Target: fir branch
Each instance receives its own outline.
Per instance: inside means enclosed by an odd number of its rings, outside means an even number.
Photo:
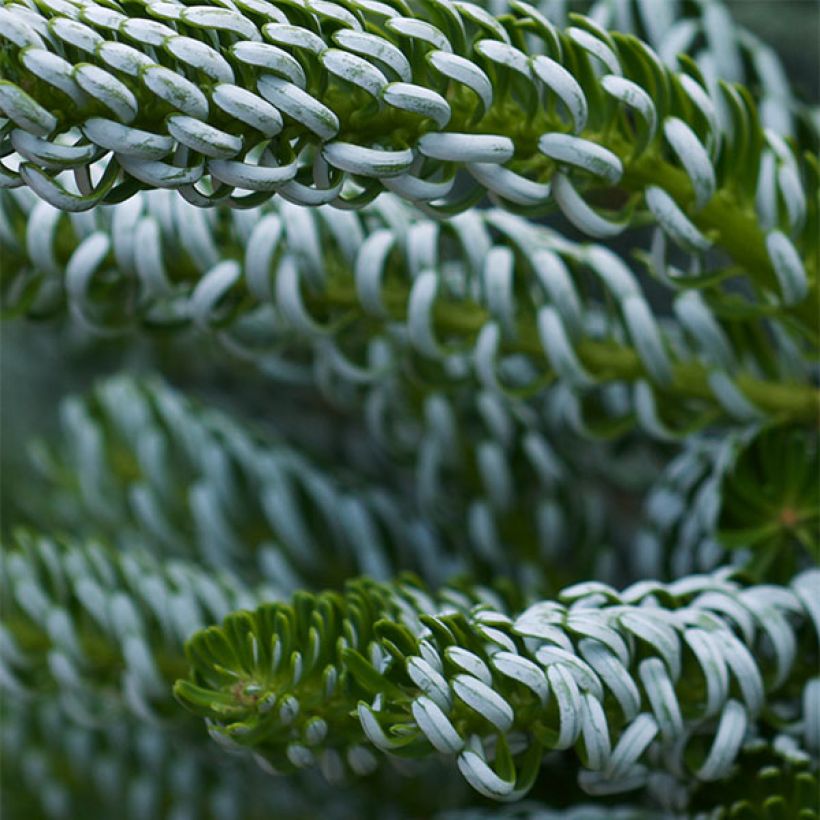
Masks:
[[[191,710],[206,717],[214,735],[230,745],[253,747],[277,770],[304,768],[329,755],[361,773],[377,765],[370,746],[397,757],[418,758],[435,752],[457,757],[461,773],[478,792],[501,801],[521,798],[534,783],[545,750],[575,748],[581,761],[580,785],[595,795],[640,789],[654,769],[685,785],[720,779],[730,771],[745,735],[756,735],[775,713],[812,749],[820,688],[812,676],[816,665],[818,613],[814,596],[820,577],[815,570],[798,576],[789,587],[742,587],[722,574],[688,577],[669,585],[642,581],[620,593],[598,582],[565,589],[559,601],[540,601],[512,619],[496,596],[484,590],[445,591],[435,598],[411,581],[380,585],[364,580],[349,583],[344,594],[298,595],[291,605],[277,604],[231,615],[223,625],[200,632],[187,645],[192,677],[176,684],[176,696]]]
[[[3,545],[0,579],[0,695],[3,707],[0,723],[0,754],[3,760],[0,808],[11,816],[72,818],[109,816],[115,809],[129,820],[142,820],[149,816],[211,819],[268,817],[272,800],[282,820],[311,820],[319,809],[324,817],[347,820],[352,810],[361,820],[380,820],[392,812],[398,817],[407,805],[427,814],[443,805],[463,805],[470,800],[459,783],[444,782],[440,769],[423,775],[429,791],[418,794],[394,772],[385,772],[361,785],[336,782],[333,792],[321,787],[341,774],[330,769],[275,781],[253,764],[250,753],[226,758],[223,750],[208,741],[201,722],[174,704],[170,682],[186,670],[182,641],[197,627],[221,618],[227,608],[254,605],[274,592],[269,585],[250,591],[223,573],[206,572],[178,559],[160,561],[133,547],[118,554],[90,540],[51,538],[20,531]]]
[[[326,209],[310,214],[286,202],[253,213],[219,210],[212,220],[182,201],[171,203],[145,196],[114,208],[91,232],[46,205],[0,199],[9,230],[0,239],[15,264],[5,284],[8,309],[40,315],[60,310],[64,299],[75,317],[96,332],[111,333],[139,322],[151,327],[195,326],[218,335],[232,350],[264,362],[281,351],[305,345],[342,380],[358,383],[375,381],[389,364],[372,349],[376,335],[394,350],[395,368],[409,358],[421,358],[427,367],[454,369],[456,357],[487,389],[535,395],[554,378],[582,393],[605,383],[635,384],[635,411],[649,432],[668,435],[667,413],[675,416],[683,399],[688,430],[728,416],[745,422],[762,414],[783,420],[810,421],[820,416],[820,394],[798,367],[817,349],[793,329],[797,320],[786,305],[775,318],[768,302],[747,303],[745,318],[723,317],[723,304],[744,280],[733,277],[705,289],[700,281],[673,280],[675,319],[655,319],[637,276],[618,258],[599,246],[574,244],[547,229],[497,210],[454,218],[449,229],[419,218],[383,197],[360,217]],[[768,324],[778,333],[775,344],[760,348],[757,342],[770,335]]]
[[[390,577],[400,565],[410,566],[442,580],[463,569],[469,553],[463,545],[458,556],[451,541],[420,518],[387,487],[366,481],[351,471],[326,471],[294,447],[246,427],[226,413],[190,400],[157,378],[136,380],[122,376],[102,381],[89,396],[67,398],[60,407],[62,434],[58,447],[41,442],[31,450],[38,475],[28,485],[21,480],[15,495],[27,525],[101,538],[123,550],[146,549],[160,557],[173,556],[218,570],[225,569],[249,580],[263,578],[282,596],[304,586],[312,588],[338,584],[351,574],[364,573],[381,580]]]
[[[179,559],[162,564],[144,552],[114,553],[98,544],[47,538],[19,530],[4,547],[2,584],[2,686],[11,698],[27,700],[48,693],[72,712],[78,721],[96,722],[129,710],[148,721],[171,717],[176,713],[167,693],[171,682],[185,671],[182,643],[195,631],[220,618],[238,606],[250,606],[276,593],[270,585],[252,592],[227,573],[211,573]]]
[[[666,577],[681,577],[692,573],[712,570],[720,565],[732,564],[756,579],[783,582],[794,575],[797,568],[817,565],[819,504],[817,433],[788,427],[761,428],[753,426],[720,437],[702,436],[690,438],[653,485],[645,504],[645,523],[638,537],[636,570],[642,575],[661,574]]]
[[[382,581],[402,569],[416,569],[429,583],[440,584],[464,570],[480,580],[503,572],[534,594],[549,594],[577,577],[613,578],[633,560],[623,508],[651,482],[662,459],[647,446],[635,456],[605,445],[578,451],[573,441],[555,442],[536,416],[487,392],[455,398],[429,395],[418,414],[409,412],[400,392],[368,431],[385,452],[362,457],[355,473],[325,470],[298,448],[245,428],[237,418],[187,399],[158,379],[128,379],[121,376],[100,382],[90,394],[62,401],[59,445],[39,442],[31,449],[35,476],[20,475],[13,494],[20,524],[100,538],[124,550],[144,549],[230,570],[247,579],[264,578],[283,593],[339,585],[352,574],[364,573]],[[604,487],[621,487],[617,505],[607,498]],[[389,457],[398,475],[384,477],[384,458]],[[393,426],[405,431],[402,436],[383,438]],[[611,550],[600,548],[606,538]]]
[[[650,210],[670,236],[705,249],[713,240],[749,272],[757,285],[796,305],[807,323],[816,321],[816,168],[776,136],[765,134],[748,91],[724,84],[711,98],[695,63],[683,62],[680,74],[668,69],[648,46],[635,38],[604,31],[588,18],[574,17],[567,31],[558,31],[534,9],[518,2],[497,19],[470,5],[442,8],[433,5],[340,9],[310,6],[313,17],[293,6],[235,9],[148,7],[151,17],[126,16],[99,5],[41,7],[35,16],[16,3],[7,5],[2,108],[13,125],[5,128],[24,164],[4,172],[10,185],[27,184],[59,208],[76,211],[129,197],[139,187],[173,187],[196,203],[257,204],[276,191],[301,204],[362,205],[387,187],[445,216],[474,205],[486,189],[511,206],[537,213],[554,196],[567,217],[590,234],[604,239],[623,230],[633,207],[645,196]],[[764,155],[769,165],[779,165],[804,204],[763,227],[755,202]],[[577,193],[578,181],[601,192],[624,191],[631,199],[624,216],[613,222],[596,213]],[[46,169],[74,168],[82,182],[80,193],[72,193]],[[78,126],[84,136],[76,146],[57,146],[47,138]],[[87,171],[93,160],[113,150],[101,180],[93,183]],[[777,211],[776,182],[762,175],[762,199]],[[458,166],[468,170],[474,184],[450,196]],[[724,128],[713,113],[717,105],[729,110],[731,126]],[[211,47],[198,40],[204,30],[214,39]],[[235,197],[236,188],[255,192]]]
[[[246,760],[228,758],[217,748],[203,744],[198,732],[180,733],[179,722],[159,726],[130,715],[110,716],[99,725],[89,725],[55,699],[13,703],[13,709],[6,709],[0,727],[0,751],[3,757],[1,806],[6,816],[24,818],[46,817],[63,819],[120,817],[135,820],[151,817],[212,820],[235,817],[259,820],[266,817],[271,791],[289,820],[309,817],[309,804],[293,784],[282,782],[274,786],[261,770],[249,772]]]

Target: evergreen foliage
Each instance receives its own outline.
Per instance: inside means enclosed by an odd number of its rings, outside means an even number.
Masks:
[[[720,0],[484,0],[212,0],[7,0],[0,9],[0,297],[9,354],[29,388],[5,383],[25,444],[4,435],[0,577],[0,808],[10,818],[407,818],[816,820],[820,814],[820,388],[818,110],[793,90],[773,48],[736,23]],[[38,363],[42,343],[59,352],[60,379]],[[24,422],[25,389],[51,423]]]

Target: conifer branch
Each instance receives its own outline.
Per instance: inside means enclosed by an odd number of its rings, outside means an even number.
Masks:
[[[741,587],[724,573],[690,577],[668,585],[641,581],[621,593],[597,582],[565,589],[557,601],[542,601],[511,617],[499,597],[486,590],[445,591],[434,597],[412,580],[382,586],[366,579],[350,583],[343,594],[297,595],[291,604],[273,604],[231,615],[222,626],[199,632],[187,645],[192,677],[176,683],[175,694],[188,708],[207,718],[212,732],[228,744],[254,748],[277,770],[288,771],[313,765],[327,755],[361,774],[377,765],[372,749],[410,759],[435,753],[456,757],[462,774],[478,792],[498,800],[520,799],[536,779],[544,751],[575,748],[581,763],[580,785],[592,794],[610,794],[642,788],[652,770],[664,772],[673,780],[709,782],[728,775],[745,736],[763,731],[770,714],[783,714],[808,747],[815,748],[814,717],[820,707],[820,680],[812,678],[817,649],[818,610],[814,594],[820,581],[817,571],[808,571],[785,587]]]
[[[721,85],[717,99],[710,97],[697,66],[690,61],[674,73],[640,39],[600,29],[591,19],[575,16],[570,27],[560,32],[531,6],[517,2],[499,19],[472,5],[361,5],[354,8],[248,6],[238,9],[149,5],[143,15],[128,16],[94,3],[40,8],[36,15],[15,2],[6,7],[0,106],[9,120],[5,139],[25,159],[20,168],[3,171],[7,186],[27,184],[60,209],[77,211],[130,197],[138,188],[174,187],[196,204],[255,205],[277,192],[299,204],[359,207],[386,187],[442,216],[473,206],[487,189],[504,204],[535,214],[554,198],[568,219],[591,236],[606,239],[622,231],[642,200],[672,239],[702,252],[714,242],[750,273],[757,287],[778,294],[813,323],[817,293],[816,169],[778,137],[764,133],[751,95],[742,87]],[[628,198],[616,220],[599,215],[578,193],[578,185],[612,203]],[[777,189],[788,178],[789,189],[804,204],[778,216]],[[75,171],[80,192],[71,192],[53,173],[67,168]],[[71,146],[52,141],[72,128],[81,128],[82,139]],[[88,174],[92,162],[109,155],[99,181]],[[732,124],[724,129],[716,114],[717,106],[729,110]],[[459,167],[473,180],[465,189],[454,185]],[[763,164],[783,170],[777,180],[760,175]],[[757,194],[765,209],[765,220],[756,213]]]
[[[75,317],[98,333],[112,333],[138,323],[163,327],[196,326],[223,338],[232,350],[259,360],[289,349],[307,347],[344,382],[374,383],[391,363],[371,347],[376,335],[395,350],[392,365],[420,358],[427,368],[471,370],[486,389],[534,395],[555,379],[582,395],[603,384],[623,383],[635,386],[634,411],[646,430],[664,435],[684,400],[687,430],[729,417],[743,422],[763,417],[807,423],[820,419],[820,390],[794,377],[795,354],[818,349],[805,338],[798,318],[787,305],[774,317],[769,302],[747,303],[743,317],[723,313],[733,291],[749,282],[746,275],[704,287],[700,281],[666,280],[674,289],[674,318],[656,319],[636,275],[614,254],[599,246],[572,243],[550,230],[497,210],[454,217],[449,228],[419,218],[384,196],[360,217],[326,208],[310,214],[287,202],[250,213],[222,209],[210,221],[194,206],[141,196],[112,209],[111,217],[90,234],[47,205],[2,200],[2,211],[13,232],[1,239],[18,273],[6,281],[7,309],[42,314],[60,310],[65,301]],[[776,344],[760,348],[760,340],[769,336],[768,324],[777,328]]]
[[[543,594],[591,572],[601,572],[599,543],[619,515],[600,490],[604,479],[636,494],[654,477],[654,469],[599,446],[594,458],[572,459],[573,448],[560,446],[532,420],[486,392],[457,402],[439,394],[429,397],[418,417],[409,418],[400,400],[397,418],[373,421],[372,436],[394,424],[408,429],[402,440],[377,442],[408,475],[375,481],[382,468],[384,453],[360,462],[358,477],[327,469],[290,444],[248,429],[238,420],[209,405],[190,401],[159,379],[129,379],[121,376],[100,382],[89,395],[68,398],[60,405],[61,431],[57,442],[39,441],[32,449],[32,476],[21,474],[14,493],[20,521],[30,526],[100,538],[122,550],[140,549],[230,571],[247,580],[263,578],[284,596],[302,587],[316,589],[339,584],[353,573],[385,581],[402,569],[412,569],[439,584],[464,571],[479,579],[503,572]],[[631,558],[628,545],[612,539],[614,566]]]
[[[3,606],[2,639],[2,688],[11,697],[27,700],[47,692],[66,705],[80,722],[106,721],[126,709],[148,721],[169,718],[175,711],[168,697],[169,684],[185,670],[182,643],[196,630],[221,618],[238,606],[251,606],[275,592],[269,585],[253,593],[227,573],[216,574],[179,560],[163,564],[141,551],[117,554],[96,543],[54,539],[19,530],[5,545],[1,583]]]

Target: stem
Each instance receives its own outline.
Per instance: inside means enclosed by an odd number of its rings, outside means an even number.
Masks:
[[[765,413],[790,421],[813,424],[820,422],[820,390],[806,385],[763,380],[741,372],[733,378],[743,394]],[[631,347],[609,340],[582,339],[575,349],[584,367],[600,382],[633,381],[649,377],[636,351]],[[441,336],[458,336],[467,346],[474,343],[481,329],[491,318],[486,310],[474,302],[466,300],[457,303],[437,302],[433,308],[434,321]],[[708,380],[709,370],[698,362],[678,362],[673,365],[673,381],[666,387],[655,384],[655,388],[672,396],[696,398],[715,403],[715,398]],[[507,344],[507,352],[524,352],[549,367],[549,361],[540,340],[534,318],[520,318],[516,327],[516,341]],[[347,309],[359,309],[358,298],[354,288],[336,281],[331,283],[321,298],[305,294],[306,301],[318,307],[330,304]],[[405,317],[410,289],[400,281],[385,282],[383,293],[384,303],[395,319]]]

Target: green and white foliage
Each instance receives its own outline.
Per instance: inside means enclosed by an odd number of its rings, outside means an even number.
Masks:
[[[97,542],[47,538],[20,531],[4,545],[0,584],[3,618],[0,628],[0,695],[4,707],[0,724],[0,752],[3,758],[3,807],[8,816],[65,818],[121,816],[130,820],[161,816],[177,820],[245,820],[268,817],[272,801],[288,820],[309,820],[319,808],[330,820],[347,820],[351,812],[365,820],[401,817],[402,806],[415,800],[391,771],[344,788],[344,801],[329,791],[320,772],[274,781],[246,755],[226,755],[224,748],[209,742],[200,720],[180,709],[173,701],[171,683],[187,669],[182,642],[205,623],[219,620],[227,611],[277,597],[270,584],[251,591],[227,574],[206,571],[189,562],[148,555],[133,544],[119,554]],[[464,795],[432,772],[427,782],[439,799],[414,798],[421,811],[449,802],[464,805]],[[378,809],[371,802],[375,793],[383,803]]]
[[[163,556],[178,555],[213,568],[226,568],[248,579],[265,578],[281,595],[303,586],[333,585],[351,574],[364,573],[384,580],[409,563],[445,574],[462,569],[455,555],[448,555],[446,543],[384,488],[366,484],[355,476],[323,472],[300,452],[280,441],[266,442],[214,408],[198,405],[159,381],[137,381],[120,377],[102,382],[91,396],[70,398],[61,405],[62,436],[57,450],[41,443],[33,449],[33,460],[42,476],[32,486],[22,510],[31,523],[50,521],[50,526],[83,532],[115,541],[121,549],[142,548]]]
[[[557,601],[539,601],[516,615],[489,589],[444,590],[434,597],[412,580],[382,586],[367,580],[350,582],[343,594],[299,595],[291,602],[233,614],[222,625],[202,631],[186,646],[193,676],[176,684],[174,693],[188,708],[207,718],[212,732],[222,743],[253,748],[267,765],[281,772],[317,765],[364,774],[377,766],[377,752],[412,759],[436,753],[456,759],[461,774],[480,794],[499,800],[521,799],[534,784],[545,751],[574,749],[581,763],[580,786],[594,796],[647,789],[670,809],[683,809],[693,784],[726,778],[745,739],[784,727],[809,749],[815,748],[820,678],[816,678],[818,630],[817,569],[798,575],[788,587],[738,585],[724,573],[688,577],[674,583],[638,582],[622,592],[595,581],[564,589]]]
[[[215,573],[183,560],[160,561],[136,549],[117,554],[97,543],[59,540],[19,531],[4,548],[2,580],[3,605],[2,687],[10,697],[25,700],[47,691],[79,720],[104,720],[106,714],[126,710],[151,722],[173,714],[167,688],[185,669],[181,646],[193,633],[239,607],[247,607],[278,595],[274,587],[264,585],[253,591],[227,573]]]
[[[174,820],[264,818],[272,795],[286,817],[308,819],[318,803],[304,795],[307,782],[271,784],[268,776],[242,757],[228,756],[216,745],[204,742],[201,721],[188,718],[173,703],[170,684],[187,669],[182,644],[200,626],[218,619],[233,608],[276,597],[271,585],[251,592],[236,581],[176,559],[162,561],[131,548],[121,556],[95,542],[68,542],[21,533],[4,546],[2,591],[3,621],[0,637],[0,693],[5,708],[0,732],[4,783],[19,777],[19,788],[12,790],[4,807],[12,816],[65,818],[121,816],[134,820],[163,815]],[[324,807],[324,815],[341,820],[361,796],[351,795],[345,808]]]
[[[36,818],[367,820],[507,818],[511,820],[816,820],[820,735],[820,537],[817,109],[793,90],[772,47],[736,24],[719,0],[205,0],[7,0],[0,8],[0,312],[22,332],[10,353],[22,378],[2,398],[23,417],[27,400],[53,404],[53,425],[3,484],[0,574],[0,726],[4,815]],[[28,334],[52,335],[67,372],[50,381]]]
[[[251,211],[220,207],[205,212],[163,191],[140,194],[118,206],[89,214],[64,214],[22,189],[0,199],[0,247],[17,262],[3,278],[6,311],[44,317],[67,308],[78,323],[103,336],[139,327],[165,330],[192,327],[217,336],[233,354],[252,361],[275,379],[316,382],[330,400],[343,404],[368,391],[374,404],[384,405],[394,374],[411,369],[413,383],[440,387],[468,383],[505,396],[533,397],[556,379],[567,393],[557,400],[561,415],[580,431],[596,427],[602,403],[621,428],[636,423],[653,436],[668,440],[724,418],[735,422],[769,418],[803,420],[816,415],[820,400],[807,381],[806,355],[815,350],[797,330],[802,320],[787,307],[775,318],[768,300],[738,305],[736,291],[754,285],[747,273],[681,278],[653,253],[646,263],[668,289],[673,308],[669,316],[654,315],[638,272],[602,246],[571,243],[554,231],[496,209],[459,215],[444,224],[420,217],[387,195],[358,215],[326,206],[309,211],[283,201]]]
[[[645,510],[646,521],[638,537],[635,571],[643,575],[663,574],[675,577],[711,569],[730,562],[755,578],[790,578],[796,567],[817,564],[817,517],[820,512],[816,432],[790,427],[759,428],[754,426],[719,437],[695,437],[686,442],[682,452],[672,459],[649,493]]]
[[[8,147],[22,162],[4,167],[6,186],[26,185],[62,210],[83,211],[99,203],[123,201],[142,188],[171,188],[201,207],[224,201],[247,208],[277,193],[298,204],[357,208],[387,188],[440,217],[464,211],[488,191],[498,203],[526,213],[541,213],[553,200],[575,227],[601,240],[622,232],[643,201],[670,239],[701,254],[713,243],[749,269],[758,286],[786,304],[801,304],[816,287],[816,165],[761,125],[754,99],[716,66],[711,90],[697,63],[683,59],[674,71],[648,45],[634,37],[604,30],[592,19],[574,15],[562,31],[531,6],[516,1],[498,18],[472,4],[418,3],[299,6],[173,7],[149,2],[129,16],[103,5],[79,1],[66,4],[9,4],[4,10],[4,78],[0,91]],[[581,193],[618,187],[628,195],[619,215],[601,215]],[[707,39],[726,23],[717,5],[703,15]],[[74,171],[74,185],[61,181],[62,170]],[[731,50],[709,54],[733,63]],[[90,170],[104,156],[101,173]]]
[[[94,725],[77,721],[77,716],[53,700],[15,704],[0,728],[0,746],[4,761],[4,778],[16,778],[19,785],[4,806],[11,817],[49,817],[71,819],[79,817],[121,817],[133,820],[161,816],[180,820],[265,817],[265,801],[261,797],[269,784],[262,771],[247,777],[247,764],[203,744],[197,734],[182,739],[173,727],[150,725],[139,719],[106,720]],[[277,799],[295,817],[309,808],[294,789],[290,792],[284,787],[278,790]]]
[[[124,550],[141,549],[231,571],[252,582],[263,578],[281,594],[336,585],[359,572],[384,581],[402,569],[413,568],[431,585],[468,570],[476,577],[501,572],[536,590],[552,589],[579,573],[616,574],[629,553],[629,541],[613,542],[621,550],[602,562],[595,547],[619,514],[602,489],[616,481],[626,493],[639,494],[655,471],[604,446],[579,454],[554,446],[527,415],[515,414],[489,395],[480,394],[475,408],[460,407],[437,394],[425,403],[424,413],[399,441],[382,441],[385,453],[407,464],[407,476],[399,475],[390,484],[366,477],[378,475],[385,455],[359,450],[358,470],[328,471],[287,442],[247,431],[226,413],[191,401],[158,380],[117,377],[101,382],[89,396],[67,398],[60,407],[62,426],[58,445],[39,442],[30,449],[36,475],[16,489],[19,516],[31,525],[100,537]],[[550,573],[542,569],[546,559],[557,564]]]

